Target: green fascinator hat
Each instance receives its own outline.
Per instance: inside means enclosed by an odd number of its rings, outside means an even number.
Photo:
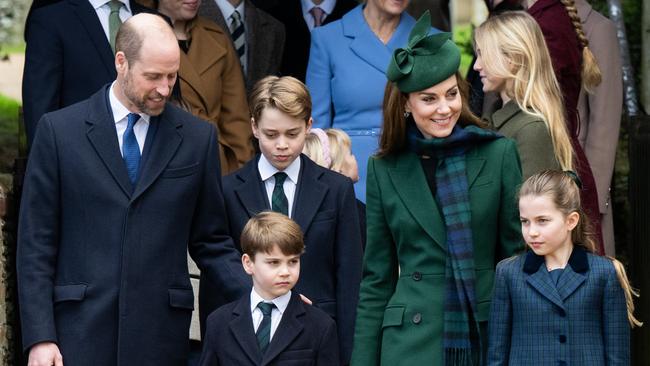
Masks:
[[[426,89],[448,78],[457,72],[460,64],[460,51],[453,41],[451,33],[440,33],[429,35],[431,24],[429,11],[427,11],[419,19],[410,34],[407,46],[395,50],[386,72],[387,79],[395,83],[401,92],[409,93]]]

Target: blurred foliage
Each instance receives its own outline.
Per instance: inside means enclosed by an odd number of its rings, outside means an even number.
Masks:
[[[0,55],[4,55],[8,52],[5,48],[5,45],[12,44],[10,45],[19,44],[22,42],[23,25],[26,13],[30,5],[30,1],[20,0],[0,0]]]
[[[19,113],[19,105],[17,101],[0,95],[0,174],[5,173],[11,173],[14,160],[17,156],[18,152],[18,137],[19,129],[18,125]]]

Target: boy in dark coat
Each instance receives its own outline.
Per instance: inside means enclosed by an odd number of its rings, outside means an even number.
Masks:
[[[339,360],[335,322],[320,309],[304,304],[297,293],[290,291],[299,279],[300,257],[304,251],[303,236],[299,226],[285,215],[267,210],[251,218],[243,229],[241,243],[243,252],[242,263],[246,272],[252,276],[253,286],[250,295],[220,308],[208,316],[201,366],[229,365],[339,365]]]

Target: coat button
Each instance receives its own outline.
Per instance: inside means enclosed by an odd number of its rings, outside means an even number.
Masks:
[[[412,316],[412,321],[414,324],[418,324],[421,323],[422,319],[421,313],[415,313],[413,317]]]
[[[566,336],[564,335],[560,335],[559,338],[559,342],[562,343],[566,343]]]
[[[415,281],[420,281],[422,279],[422,275],[421,273],[416,271],[412,275],[412,279]]]

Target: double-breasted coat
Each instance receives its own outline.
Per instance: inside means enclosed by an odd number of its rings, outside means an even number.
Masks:
[[[355,328],[354,345],[351,365],[443,365],[442,343],[447,245],[444,219],[427,183],[419,156],[409,151],[396,155],[371,159],[368,164],[367,209],[367,241],[364,256],[364,268]],[[521,181],[521,173],[515,144],[512,140],[502,138],[470,148],[466,155],[466,165],[471,213],[471,227],[474,243],[474,256],[476,275],[477,322],[488,321],[495,266],[499,258],[504,258],[523,248],[519,224],[518,208],[515,199],[516,190]]]
[[[556,286],[544,263],[544,257],[538,256],[531,251],[516,257],[503,260],[497,267],[489,328],[488,366],[533,364],[541,366],[574,365],[579,366],[630,365],[630,329],[628,323],[625,297],[611,259],[588,253],[580,247],[575,246],[568,262]]]

